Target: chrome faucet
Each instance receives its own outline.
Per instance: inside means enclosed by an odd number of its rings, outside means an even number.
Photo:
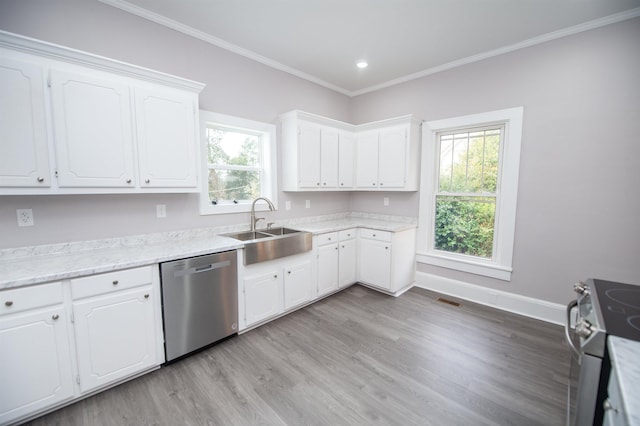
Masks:
[[[255,205],[257,201],[262,200],[266,201],[270,211],[274,211],[275,210],[275,206],[273,204],[268,198],[264,197],[259,197],[255,199],[254,199],[251,206],[251,231],[255,231],[256,229],[256,223],[260,220],[264,219],[265,218],[261,217],[256,218],[255,213]]]

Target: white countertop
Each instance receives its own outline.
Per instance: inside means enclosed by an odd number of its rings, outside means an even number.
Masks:
[[[608,344],[612,365],[612,374],[614,374],[613,370],[616,370],[623,407],[626,417],[627,424],[631,426],[640,426],[640,341],[636,341],[612,336],[608,338]]]
[[[0,290],[78,277],[153,264],[183,258],[242,248],[243,242],[218,235],[248,228],[240,225],[231,227],[198,229],[127,237],[8,249],[0,250]],[[359,227],[396,232],[416,228],[416,223],[410,218],[351,213],[297,219],[275,224],[318,234]]]

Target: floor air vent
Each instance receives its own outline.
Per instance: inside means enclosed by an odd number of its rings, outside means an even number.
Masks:
[[[460,305],[460,303],[452,301],[447,299],[441,298],[437,298],[437,301],[443,303],[448,304],[452,306],[459,307]]]

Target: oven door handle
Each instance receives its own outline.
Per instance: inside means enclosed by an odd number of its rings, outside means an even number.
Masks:
[[[580,359],[581,353],[576,347],[571,337],[570,330],[571,314],[572,310],[578,306],[577,300],[573,300],[567,305],[566,310],[565,336],[567,342],[573,353],[574,352],[578,359]]]

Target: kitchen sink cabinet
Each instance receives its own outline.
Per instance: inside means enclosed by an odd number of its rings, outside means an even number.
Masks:
[[[47,188],[51,186],[51,177],[49,165],[49,135],[47,129],[45,109],[45,88],[44,69],[35,64],[0,56],[0,127],[0,186],[36,188]]]
[[[63,301],[62,283],[52,283],[10,290],[0,291],[0,381],[2,388],[0,402],[0,424],[9,423],[32,413],[46,409],[69,400],[73,397],[72,363],[67,326],[68,318]]]
[[[315,280],[313,274],[312,252],[304,253],[239,267],[239,313],[240,331],[278,316],[289,310],[294,309],[316,298]],[[242,258],[242,254],[238,255]]]
[[[170,192],[198,192],[198,132],[196,124],[198,115],[198,93],[204,86],[198,83],[100,57],[7,34],[0,34],[0,85],[3,95],[0,101],[0,137],[4,143],[0,146],[0,194],[80,194]]]
[[[394,295],[408,287],[414,282],[415,274],[415,263],[416,229],[411,229],[395,232],[391,232],[362,228],[359,230],[358,247],[358,281],[365,284],[381,289]]]

